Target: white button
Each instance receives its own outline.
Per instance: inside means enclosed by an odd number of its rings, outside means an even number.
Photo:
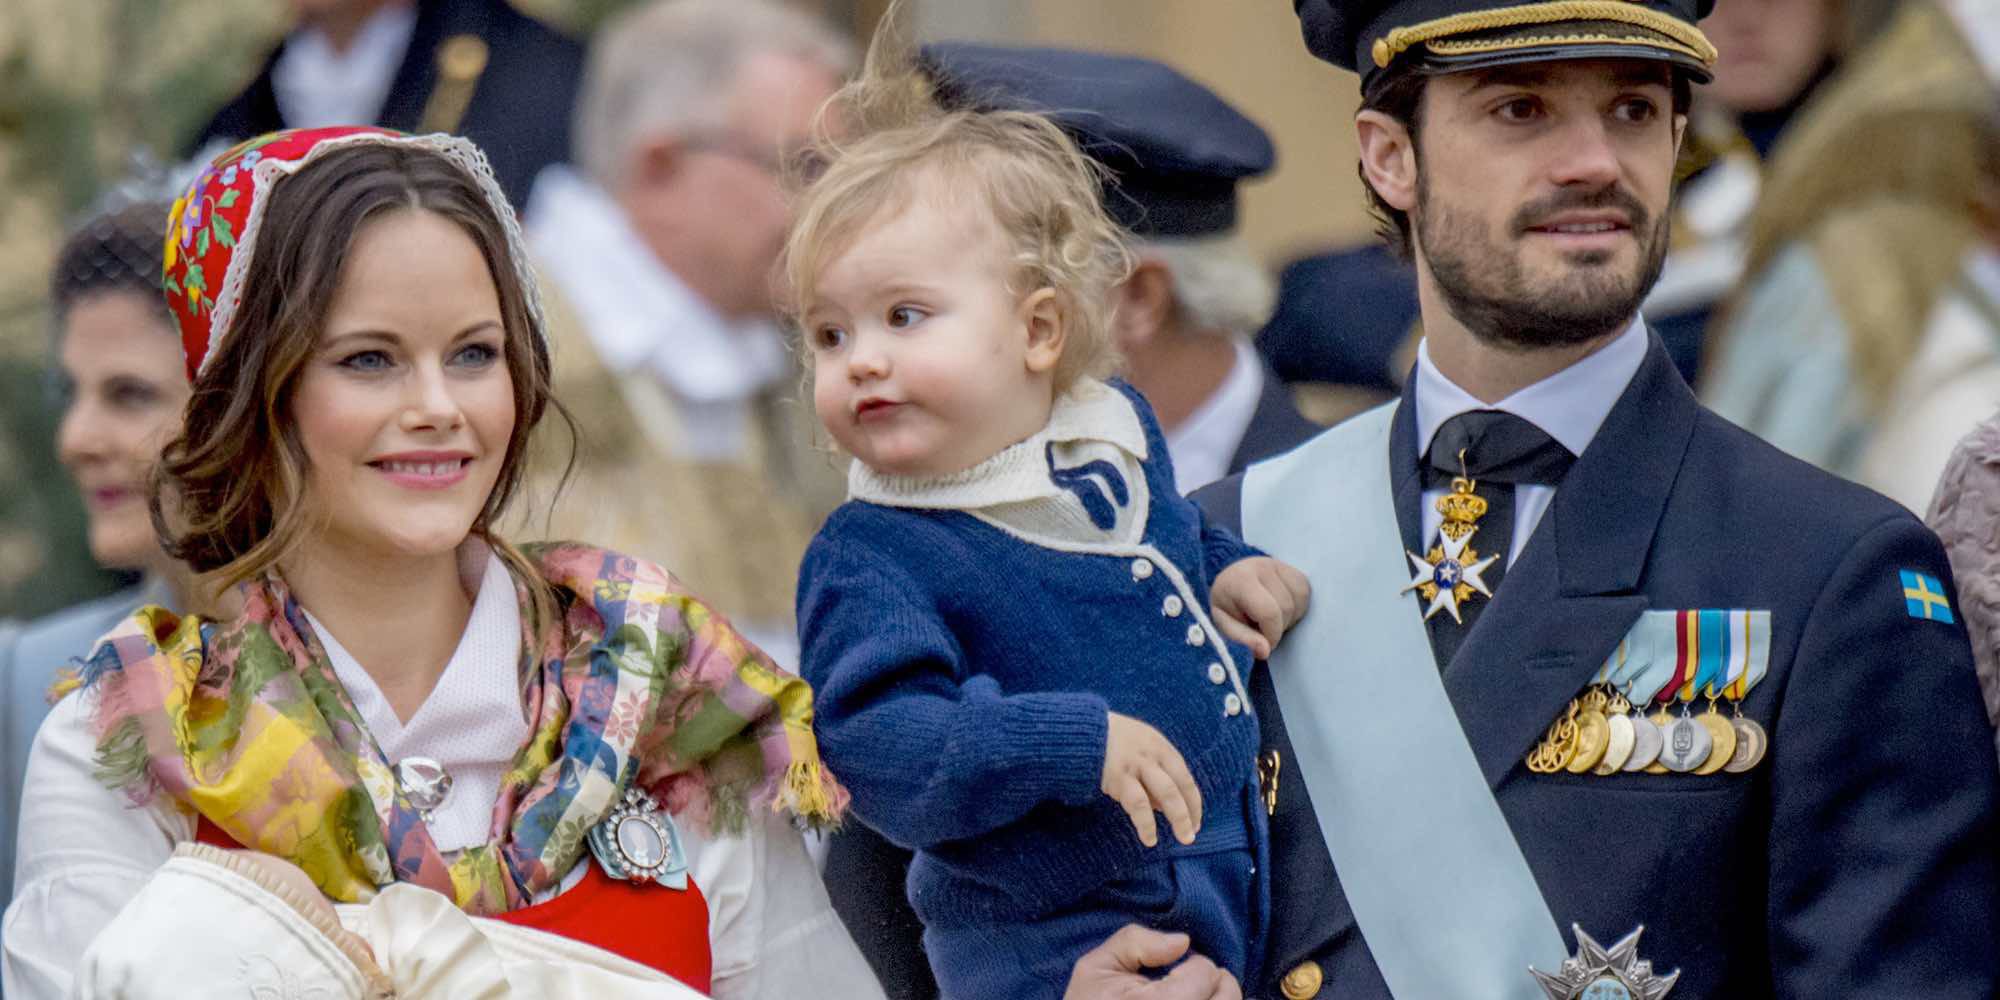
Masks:
[[[1214,662],[1209,665],[1207,675],[1211,682],[1218,685],[1223,683],[1227,678],[1227,672],[1223,665],[1219,662]]]
[[[1204,644],[1206,636],[1199,624],[1189,624],[1185,638],[1188,645],[1198,647]]]
[[[1135,580],[1144,580],[1153,575],[1155,568],[1151,562],[1143,557],[1133,560],[1131,571]]]
[[[1235,716],[1241,713],[1242,709],[1242,702],[1238,695],[1231,693],[1226,698],[1224,703],[1226,716]]]
[[[1164,600],[1162,610],[1164,615],[1171,618],[1178,617],[1183,613],[1184,607],[1182,599],[1176,595],[1168,595]]]

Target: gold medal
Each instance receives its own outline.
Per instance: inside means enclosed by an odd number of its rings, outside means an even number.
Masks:
[[[1636,733],[1631,717],[1623,713],[1615,713],[1607,716],[1608,744],[1602,759],[1593,770],[1594,775],[1605,776],[1618,773],[1630,757],[1635,747]]]
[[[1578,728],[1576,722],[1580,707],[1578,700],[1572,700],[1565,711],[1564,715],[1551,724],[1543,739],[1530,753],[1525,763],[1533,773],[1553,773],[1563,770],[1575,752]]]
[[[1735,751],[1723,770],[1732,773],[1742,773],[1753,769],[1764,757],[1768,743],[1768,735],[1761,725],[1753,720],[1738,715],[1729,721],[1737,736]]]
[[[1422,558],[1413,552],[1405,552],[1414,573],[1402,592],[1416,591],[1426,604],[1424,618],[1427,622],[1441,610],[1447,612],[1455,623],[1463,623],[1460,607],[1476,595],[1491,599],[1492,593],[1482,574],[1498,560],[1498,554],[1480,558],[1478,551],[1468,545],[1489,503],[1474,493],[1476,482],[1467,476],[1453,478],[1450,493],[1438,498],[1434,506],[1442,516],[1438,542]]]
[[[1629,757],[1633,746],[1635,734],[1628,715],[1631,706],[1622,692],[1607,688],[1610,692],[1611,702],[1605,709],[1609,740],[1604,757],[1591,772],[1602,777],[1618,772]]]
[[[1578,699],[1576,752],[1564,766],[1569,773],[1582,774],[1593,770],[1602,759],[1609,742],[1608,723],[1603,713],[1608,700],[1602,691],[1593,687]]]
[[[1577,736],[1574,752],[1564,766],[1569,773],[1580,774],[1590,771],[1601,761],[1608,746],[1609,736],[1607,721],[1603,715],[1593,710],[1584,710],[1577,718]]]
[[[1696,716],[1696,720],[1711,736],[1711,748],[1706,758],[1693,772],[1699,775],[1711,775],[1723,769],[1731,760],[1736,748],[1736,732],[1729,719],[1715,711],[1715,703],[1711,701],[1707,712]]]

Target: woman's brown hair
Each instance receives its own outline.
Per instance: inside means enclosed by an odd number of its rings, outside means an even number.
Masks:
[[[290,409],[301,371],[315,348],[356,235],[368,223],[393,212],[416,210],[432,212],[456,224],[480,249],[496,286],[505,333],[503,356],[511,377],[516,416],[498,480],[470,531],[489,540],[506,560],[523,570],[519,556],[489,531],[521,483],[530,434],[549,408],[563,412],[551,395],[550,359],[514,262],[505,225],[469,173],[431,150],[406,145],[364,144],[330,151],[271,189],[237,311],[193,387],[181,435],[165,448],[152,497],[152,517],[166,551],[225,588],[266,572],[292,551],[315,525],[316,513],[303,494],[309,463]]]

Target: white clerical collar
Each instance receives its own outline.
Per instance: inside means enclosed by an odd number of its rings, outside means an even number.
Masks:
[[[540,172],[529,199],[527,237],[539,265],[560,287],[594,345],[612,370],[649,369],[683,402],[701,404],[743,401],[786,375],[791,362],[776,324],[767,320],[729,322],[658,260],[608,193],[575,170],[558,165]]]
[[[281,118],[287,127],[300,128],[372,124],[379,119],[396,73],[405,57],[415,28],[416,12],[414,3],[392,3],[381,6],[364,22],[345,51],[337,51],[323,30],[303,28],[288,38],[272,68],[272,87]]]
[[[1439,428],[1450,418],[1471,410],[1490,409],[1511,413],[1531,422],[1580,457],[1641,365],[1648,351],[1648,335],[1643,321],[1635,318],[1623,333],[1587,357],[1491,405],[1481,401],[1447,378],[1436,366],[1428,352],[1427,339],[1419,344],[1415,389],[1417,452],[1424,455]]]
[[[1234,362],[1223,383],[1178,426],[1166,432],[1166,442],[1174,465],[1177,490],[1184,494],[1224,477],[1253,420],[1263,391],[1265,377],[1260,357],[1246,338],[1233,336]]]
[[[1065,492],[1052,481],[1046,447],[1081,442],[1104,442],[1140,462],[1147,458],[1146,434],[1130,401],[1122,393],[1095,379],[1083,379],[1055,401],[1048,423],[1035,434],[962,471],[942,476],[901,476],[877,472],[856,459],[850,466],[849,497],[888,506],[927,509],[978,509],[1057,496]]]

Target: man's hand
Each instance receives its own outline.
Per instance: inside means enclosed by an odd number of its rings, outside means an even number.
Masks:
[[[1243,559],[1231,564],[1218,574],[1211,587],[1212,616],[1219,630],[1228,638],[1248,646],[1258,660],[1267,659],[1285,632],[1304,616],[1310,596],[1310,583],[1300,571],[1274,558],[1260,556]]]
[[[1190,941],[1186,934],[1160,932],[1132,923],[1077,960],[1063,1000],[1242,1000],[1241,988],[1232,976],[1201,955],[1191,955],[1162,979],[1152,979],[1141,970],[1164,967],[1187,954]]]
[[[1193,844],[1202,821],[1202,798],[1182,755],[1158,730],[1143,721],[1113,712],[1109,716],[1101,790],[1124,806],[1144,846],[1155,847],[1158,841],[1155,810],[1165,814],[1177,840],[1184,844]]]

